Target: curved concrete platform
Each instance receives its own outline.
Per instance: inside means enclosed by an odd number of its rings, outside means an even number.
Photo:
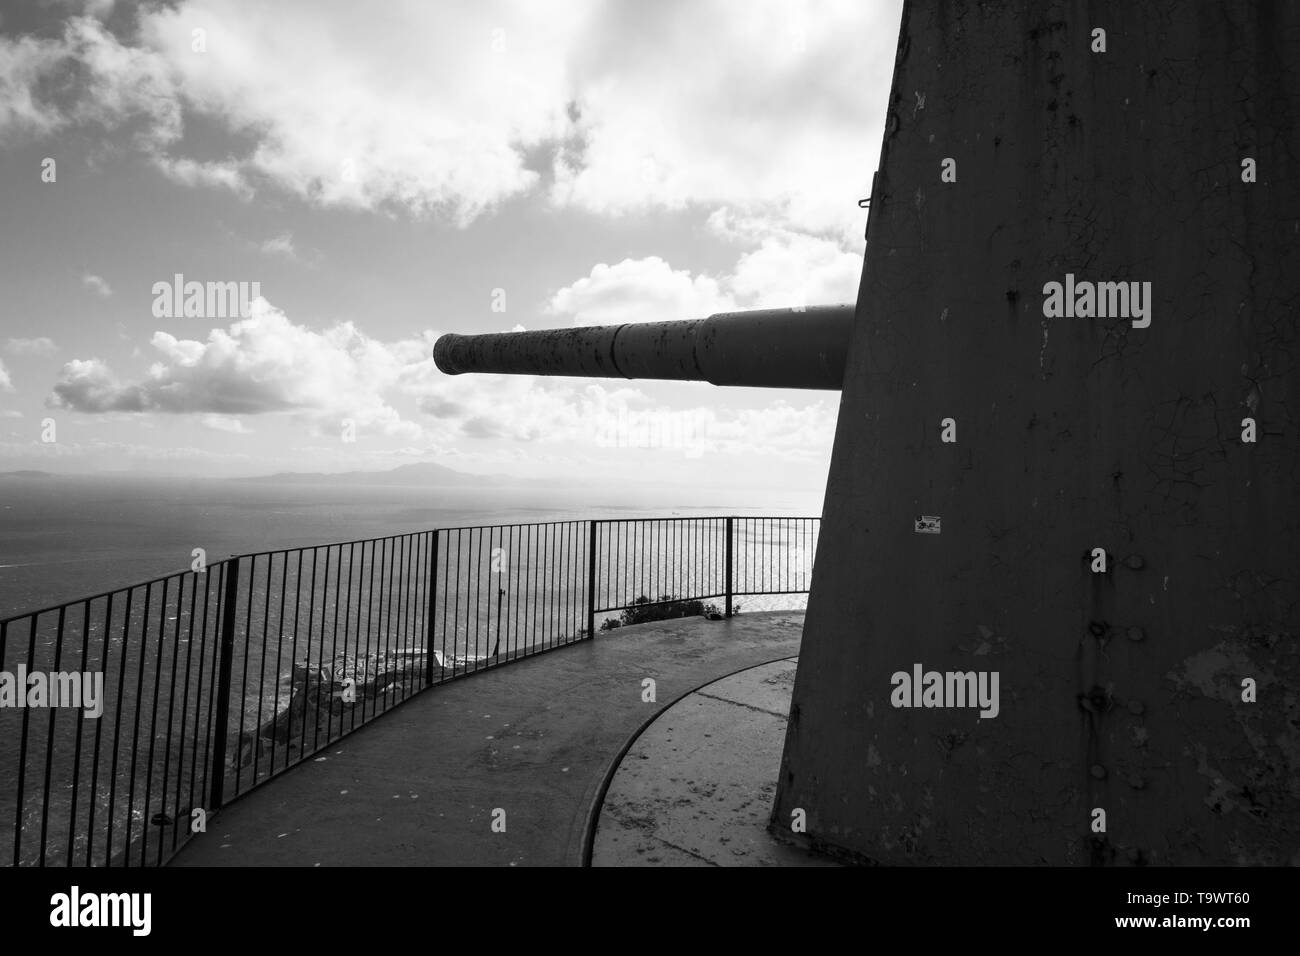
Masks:
[[[767,829],[779,771],[797,659],[792,658],[747,668],[699,688],[659,715],[636,739],[614,772],[599,812],[591,858],[592,866],[835,866],[834,862],[772,836]]]
[[[803,612],[749,613],[719,622],[696,617],[621,628],[586,641],[429,689],[342,739],[319,759],[302,764],[229,805],[175,857],[172,865],[579,865],[583,860],[584,834],[594,802],[618,754],[647,718],[702,684],[745,667],[798,653]],[[643,700],[644,679],[654,679],[657,703]]]

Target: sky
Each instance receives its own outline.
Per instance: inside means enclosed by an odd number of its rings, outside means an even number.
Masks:
[[[495,2],[180,0],[171,4],[43,0],[0,7],[0,470],[234,476],[286,471],[366,471],[427,460],[474,474],[821,488],[828,465],[839,393],[618,380],[441,374],[430,357],[437,335],[692,318],[727,310],[854,302],[860,277],[866,197],[880,149],[902,0],[758,0]]]

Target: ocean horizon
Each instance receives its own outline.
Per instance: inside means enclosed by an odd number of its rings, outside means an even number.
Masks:
[[[0,619],[79,599],[191,568],[194,548],[203,548],[208,564],[238,554],[336,543],[429,530],[609,518],[737,516],[819,516],[823,493],[755,490],[734,492],[666,487],[593,488],[515,485],[476,487],[428,487],[396,485],[283,483],[232,479],[199,479],[108,475],[9,476],[0,478]]]

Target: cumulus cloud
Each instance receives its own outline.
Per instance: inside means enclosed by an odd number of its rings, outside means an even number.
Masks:
[[[795,461],[824,461],[833,439],[836,407],[822,398],[800,407],[779,400],[754,408],[720,409],[710,405],[675,407],[653,402],[641,389],[623,384],[604,385],[575,379],[551,379],[528,376],[482,375],[448,378],[422,362],[409,367],[404,388],[418,398],[418,408],[427,416],[426,435],[449,444],[458,439],[504,440],[532,445],[555,445],[643,447],[653,442],[675,454],[764,454]]]
[[[38,337],[34,338],[9,338],[6,343],[6,349],[11,353],[17,355],[38,355],[45,356],[54,354],[57,350],[56,344],[49,337]]]
[[[787,231],[763,239],[759,247],[742,255],[726,284],[735,298],[746,307],[771,308],[855,302],[862,266],[862,255],[846,252],[834,241]]]
[[[248,191],[268,185],[318,204],[398,208],[466,223],[513,197],[544,189],[551,202],[601,213],[725,205],[780,226],[853,240],[862,227],[855,201],[866,189],[888,92],[899,5],[837,0],[752,0],[741,15],[728,0],[679,5],[502,0],[485,13],[475,3],[402,4],[378,18],[348,3],[184,0],[139,10],[131,30],[114,33],[92,16],[72,17],[58,38],[0,38],[0,125],[41,135],[80,121],[132,127],[134,139],[161,171],[180,182]],[[220,161],[185,156],[181,143],[186,115],[201,115],[248,139],[251,146]],[[192,30],[205,29],[205,53],[194,52]]]
[[[614,265],[598,264],[588,274],[556,292],[547,303],[547,313],[571,316],[576,326],[698,318],[722,311],[752,308],[779,308],[854,302],[863,261],[860,255],[844,252],[835,241],[786,231],[763,240],[759,247],[743,254],[732,272],[716,277],[692,274],[687,270],[675,270],[661,258],[627,259]]]
[[[867,186],[889,86],[898,15],[898,4],[865,4],[851,0],[810,3],[788,0],[747,3],[742,16],[725,0],[679,6],[677,15],[664,15],[657,5],[604,7],[589,25],[587,41],[573,51],[571,67],[580,96],[577,130],[555,160],[554,201],[601,212],[684,207],[693,203],[721,202],[786,226],[850,238],[862,228],[854,202]]]
[[[350,322],[319,332],[294,323],[263,299],[256,299],[249,318],[210,332],[206,341],[184,340],[159,330],[150,342],[160,357],[141,380],[123,382],[98,358],[67,362],[49,400],[52,405],[86,412],[160,412],[236,416],[284,412],[305,415],[322,428],[335,431],[343,419],[352,419],[359,429],[374,428],[387,435],[418,435],[419,427],[404,421],[381,394],[398,379],[402,364],[401,352],[365,336]]]
[[[641,259],[626,259],[614,265],[597,264],[588,275],[563,288],[553,295],[547,307],[547,313],[571,315],[575,325],[588,325],[671,320],[693,318],[732,308],[735,302],[717,279],[704,275],[692,276],[687,270],[675,270],[663,259],[654,256]]]
[[[0,361],[0,391],[10,392],[14,390],[10,376],[2,361]]]
[[[826,454],[833,428],[834,408],[819,400],[800,409],[778,401],[761,408],[720,411],[711,407],[676,409],[653,404],[643,391],[627,385],[522,376],[485,375],[449,377],[438,371],[430,353],[436,332],[394,342],[374,340],[348,321],[320,331],[293,321],[259,297],[247,318],[209,332],[205,340],[183,339],[159,330],[150,341],[157,358],[144,375],[123,378],[98,357],[67,361],[47,405],[87,413],[157,413],[194,416],[199,426],[232,434],[248,434],[247,417],[282,414],[307,421],[318,434],[336,435],[343,420],[353,420],[358,431],[449,447],[462,440],[576,447],[613,444],[633,426],[674,428],[683,421],[691,423],[691,450],[725,453],[762,452],[800,461]],[[662,276],[685,297],[717,295],[709,282],[683,281],[660,260],[642,269],[613,270],[615,274]],[[601,276],[574,294],[574,303],[584,295],[598,306]],[[415,409],[416,421],[403,418],[396,407],[403,402]]]
[[[87,273],[82,276],[82,283],[97,294],[104,297],[109,297],[113,294],[110,286],[106,280],[99,276]]]

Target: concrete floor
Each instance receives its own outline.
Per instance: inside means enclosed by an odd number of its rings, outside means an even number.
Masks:
[[[593,866],[834,866],[832,862],[774,838],[767,830],[778,775],[797,661],[793,658],[750,668],[707,685],[662,713],[638,738],[616,770],[601,808],[592,854]]]
[[[178,854],[171,865],[579,865],[585,824],[602,782],[618,753],[643,723],[687,691],[740,669],[798,654],[803,612],[747,613],[720,623],[694,618],[623,628],[585,642],[430,689],[343,739],[320,760],[303,764],[235,802],[209,820],[208,833],[197,836]],[[643,679],[655,680],[655,703],[643,702]]]

